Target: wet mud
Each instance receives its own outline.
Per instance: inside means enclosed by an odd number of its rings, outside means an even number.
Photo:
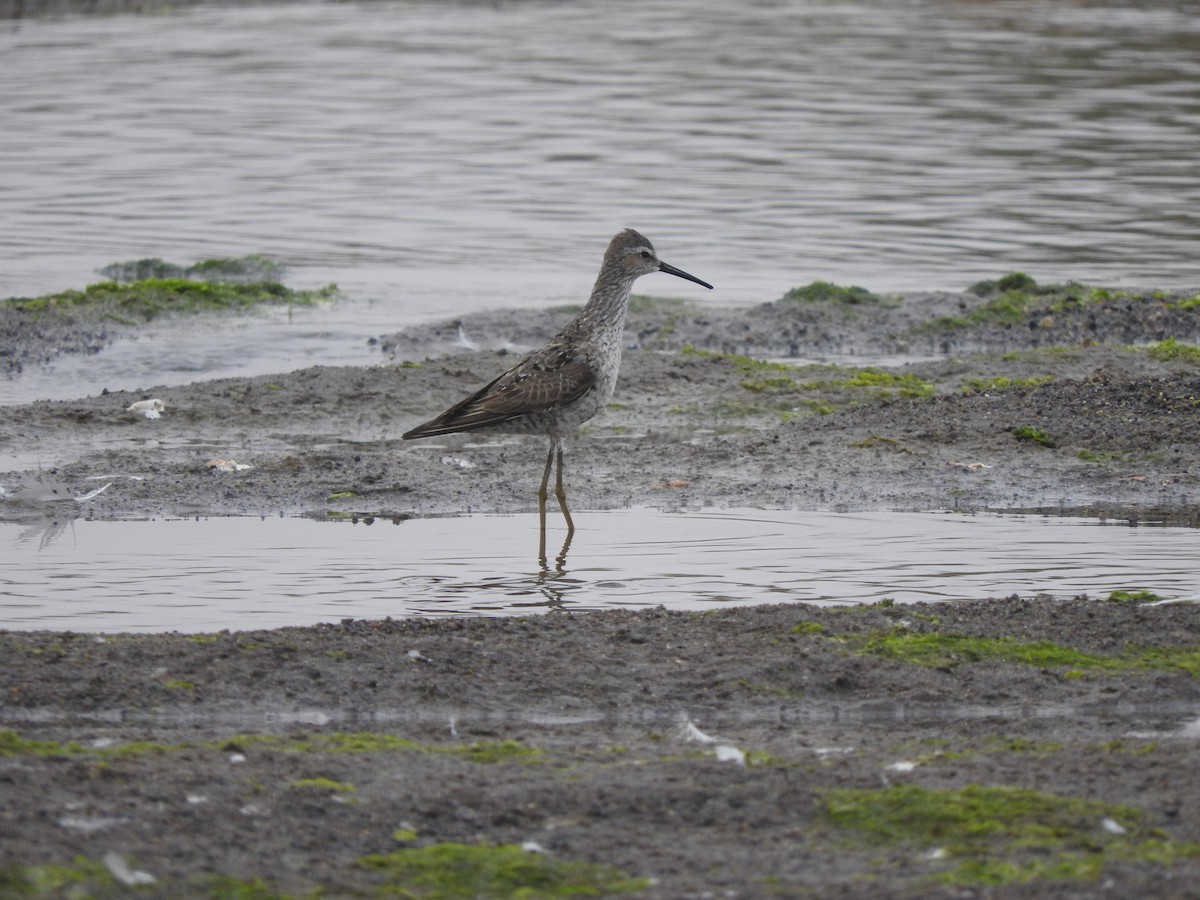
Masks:
[[[973,295],[936,294],[863,305],[779,301],[748,310],[711,310],[668,301],[639,303],[630,316],[620,381],[611,406],[582,428],[567,450],[568,492],[575,509],[691,505],[851,509],[1041,509],[1189,524],[1197,522],[1197,422],[1200,406],[1200,306],[1150,294],[1046,312],[1031,298],[1022,322],[950,328],[937,324],[984,301]],[[469,435],[404,443],[398,436],[494,377],[552,334],[572,313],[501,312],[380,337],[378,366],[311,368],[259,377],[224,379],[0,408],[0,432],[13,457],[33,463],[0,480],[14,496],[8,516],[44,514],[43,498],[86,495],[104,482],[113,486],[74,512],[99,517],[212,514],[413,515],[532,510],[546,449],[536,437]],[[90,351],[104,325],[71,319],[58,332],[45,320],[14,344],[13,354]],[[883,360],[898,354],[917,361],[895,366],[854,364],[856,356]],[[148,399],[163,402],[160,419],[128,408]]]
[[[419,892],[378,857],[444,845],[526,845],[535,857],[613,867],[646,897],[879,896],[1195,896],[1200,879],[1200,814],[1196,811],[1200,628],[1194,604],[1086,597],[1049,599],[1033,583],[1020,596],[841,610],[779,605],[691,614],[651,609],[496,620],[350,621],[306,628],[184,636],[0,632],[0,886],[44,883],[68,870],[94,896],[217,896],[234,885],[247,896],[371,896],[388,887]],[[612,406],[583,429],[566,453],[573,514],[622,506],[840,509],[1016,509],[1198,526],[1200,406],[1197,305],[1150,293],[1070,304],[1029,299],[1017,320],[947,324],[987,302],[976,295],[929,294],[880,302],[779,302],[736,312],[644,301],[631,312],[621,379]],[[473,437],[403,443],[398,436],[496,375],[556,326],[544,313],[504,313],[378,337],[379,364],[200,382],[0,408],[0,442],[26,464],[0,474],[6,520],[212,515],[411,516],[533,509],[545,448],[537,438]],[[53,325],[10,330],[22,359],[92,347],[102,323],[75,322],[48,341]],[[856,365],[833,353],[917,358],[903,365]],[[159,419],[128,407],[149,398],[163,401]],[[912,827],[882,828],[898,808]]]

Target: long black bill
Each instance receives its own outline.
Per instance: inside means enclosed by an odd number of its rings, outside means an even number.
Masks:
[[[682,270],[668,264],[660,261],[659,271],[671,274],[696,283],[710,289],[714,289],[712,285]]]

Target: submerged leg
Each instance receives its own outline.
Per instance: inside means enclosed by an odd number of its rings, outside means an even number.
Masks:
[[[557,469],[555,494],[566,522],[568,530],[568,544],[575,530],[572,518],[567,505],[565,489],[563,479],[563,452],[560,446],[557,450]]]
[[[568,531],[559,554],[555,559],[556,567],[556,571],[560,574],[565,574],[565,568],[567,556],[573,539],[573,531]]]

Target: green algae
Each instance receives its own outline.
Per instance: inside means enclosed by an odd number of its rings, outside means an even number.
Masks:
[[[859,286],[843,286],[819,280],[804,286],[792,288],[783,297],[783,301],[810,303],[821,303],[839,306],[881,305],[895,303],[887,298],[873,293]]]
[[[825,634],[827,630],[825,626],[819,623],[805,621],[797,624],[791,629],[791,633],[795,635]]]
[[[43,898],[54,900],[120,900],[143,893],[136,888],[118,883],[102,862],[80,855],[68,863],[21,864],[15,863],[0,865],[0,898]],[[274,891],[262,878],[241,879],[217,874],[199,876],[180,882],[159,883],[149,892],[150,896],[171,896],[207,898],[214,900],[287,900],[291,896]],[[313,898],[324,895],[317,891],[306,895]]]
[[[1109,861],[1145,861],[1161,865],[1200,857],[1200,845],[1175,840],[1147,823],[1145,813],[1133,807],[1047,793],[1020,787],[969,785],[959,789],[929,789],[914,785],[899,785],[876,789],[835,788],[821,794],[822,812],[837,827],[864,835],[873,843],[904,846],[937,853],[925,855],[933,867],[937,858],[946,859],[950,867],[931,874],[935,880],[947,883],[994,884],[1022,883],[1034,880],[1095,880]]]
[[[353,890],[353,896],[375,895],[420,898],[521,898],[596,897],[635,893],[649,886],[649,881],[630,877],[613,867],[560,859],[512,845],[438,843],[424,847],[407,847],[385,854],[362,856],[357,865],[380,881],[373,889]],[[106,900],[140,895],[138,889],[119,884],[101,861],[78,855],[70,863],[0,864],[0,896],[7,898],[88,898]],[[182,896],[230,900],[286,900],[297,895],[281,893],[262,877],[239,878],[221,874],[204,874],[180,880],[159,881],[150,892],[152,896]],[[316,887],[302,897],[344,896],[340,886]]]
[[[985,301],[961,315],[939,317],[914,329],[917,333],[950,331],[990,325],[1012,326],[1022,324],[1034,310],[1044,315],[1071,308],[1113,301],[1126,296],[1074,282],[1061,284],[1041,285],[1025,273],[1013,272],[995,280],[979,282],[969,287],[969,291]]]
[[[917,398],[931,396],[934,392],[934,385],[911,373],[896,374],[866,367],[855,372],[840,382],[840,387],[859,388],[867,388],[877,395],[886,396],[896,395],[907,398]]]
[[[1034,443],[1049,448],[1055,448],[1059,445],[1042,429],[1035,426],[1024,425],[1022,426],[1015,426],[1009,429],[1016,439],[1023,442]]]
[[[1153,740],[1138,744],[1128,744],[1122,739],[1118,738],[1109,740],[1093,748],[1107,755],[1130,755],[1134,756],[1147,755],[1156,751],[1159,746],[1157,741]]]
[[[1020,295],[1004,294],[972,309],[963,316],[942,316],[916,327],[917,332],[958,330],[992,324],[1015,325],[1023,321],[1028,311],[1028,305],[1024,297]]]
[[[796,383],[793,378],[786,376],[778,376],[765,378],[747,379],[739,383],[741,387],[755,393],[786,391],[796,390]]]
[[[187,278],[147,278],[129,283],[110,281],[95,283],[81,290],[69,290],[33,298],[10,298],[0,302],[7,307],[42,315],[83,311],[119,321],[149,321],[167,314],[191,314],[208,311],[245,310],[264,305],[312,305],[330,300],[337,296],[337,288],[333,284],[317,290],[292,290],[273,280],[242,283],[194,280]]]
[[[1122,458],[1120,454],[1106,451],[1093,451],[1085,448],[1080,450],[1077,454],[1077,458],[1085,462],[1093,462],[1118,461]]]
[[[1127,590],[1114,590],[1109,593],[1107,599],[1114,602],[1137,603],[1153,602],[1160,599],[1158,595],[1148,590],[1142,589],[1133,591]]]
[[[1168,338],[1140,348],[1130,348],[1143,351],[1156,360],[1164,362],[1173,361],[1181,361],[1193,364],[1200,364],[1200,345],[1190,344],[1177,341],[1173,338]]]
[[[974,377],[963,379],[961,389],[963,394],[980,393],[992,393],[1013,390],[1027,390],[1054,380],[1053,376],[1043,376],[1019,378],[1015,378],[1004,376],[993,376],[991,377]]]
[[[940,332],[992,325],[1012,326],[1026,323],[1034,314],[1042,316],[1078,309],[1132,301],[1155,304],[1162,307],[1186,310],[1200,305],[1200,295],[1174,299],[1165,292],[1132,292],[1092,287],[1078,282],[1042,285],[1024,273],[1014,272],[995,280],[978,282],[967,289],[984,302],[961,315],[940,317],[913,328],[916,333]],[[1184,350],[1184,358],[1195,361],[1190,352]]]
[[[1107,302],[1114,299],[1124,299],[1130,296],[1126,293],[1094,288],[1088,285],[1074,281],[1056,284],[1040,284],[1032,277],[1022,272],[1011,272],[993,281],[983,281],[973,284],[968,291],[982,298],[1010,297],[1048,302],[1060,308],[1072,304]]]
[[[28,739],[11,730],[0,729],[0,756],[60,756],[91,755],[103,758],[125,757],[199,749],[226,751],[242,751],[251,747],[263,747],[289,753],[337,754],[344,753],[410,752],[451,755],[479,764],[492,764],[510,761],[534,762],[541,759],[541,750],[514,740],[482,741],[460,744],[427,744],[394,735],[373,732],[316,734],[302,737],[264,734],[246,734],[212,742],[170,744],[146,741],[126,743],[108,747],[88,748],[74,742]]]
[[[449,753],[479,764],[491,764],[509,761],[517,761],[532,762],[540,760],[541,756],[540,750],[513,740],[504,740],[500,741],[479,741],[464,745],[440,746],[430,746],[425,752]]]
[[[810,391],[858,392],[872,399],[921,398],[931,396],[935,391],[934,385],[912,373],[891,373],[874,368],[846,369],[834,365],[826,367],[830,377],[802,382],[799,388]]]
[[[360,858],[360,865],[385,878],[379,892],[391,895],[418,898],[542,898],[616,895],[640,891],[649,885],[648,880],[631,878],[613,867],[560,859],[544,853],[530,852],[514,844],[469,844],[446,842],[422,847],[404,847],[385,854],[373,854]]]
[[[475,763],[488,764],[509,761],[538,761],[541,757],[541,750],[514,740],[480,741],[462,744],[426,744],[395,735],[371,732],[342,733],[337,732],[299,737],[268,735],[244,735],[230,739],[226,744],[240,747],[263,746],[289,753],[330,753],[421,752],[457,756]]]
[[[986,638],[934,632],[921,633],[898,629],[893,631],[854,635],[843,635],[833,638],[848,645],[855,653],[884,658],[935,668],[952,668],[960,665],[995,660],[1045,668],[1058,668],[1082,672],[1182,671],[1193,677],[1200,677],[1200,647],[1147,647],[1129,644],[1117,655],[1083,651],[1048,641],[1021,641],[1008,637]]]
[[[851,447],[862,449],[886,449],[905,454],[911,455],[912,451],[906,447],[898,440],[880,435],[871,435],[861,440],[850,443]]]
[[[992,753],[1010,753],[1044,755],[1060,752],[1065,748],[1061,742],[1038,742],[1026,737],[991,737],[981,747],[979,752],[987,754]]]
[[[20,736],[17,732],[6,729],[0,729],[0,757],[25,756],[57,756],[72,755],[88,751],[76,742],[62,742],[51,740],[28,739]]]
[[[980,756],[1005,755],[1017,754],[1043,757],[1065,751],[1065,746],[1059,742],[1039,742],[1028,738],[1003,735],[972,736],[966,743],[953,743],[947,738],[925,738],[907,741],[895,747],[895,752],[902,756],[915,757],[915,761],[922,765],[945,761],[958,761]]]
[[[774,373],[784,373],[798,371],[797,367],[790,364],[757,359],[745,355],[728,353],[708,350],[688,344],[683,346],[680,352],[682,356],[715,361],[720,361],[731,365],[741,374],[755,378]]]
[[[101,862],[82,856],[77,856],[69,863],[25,865],[12,863],[0,865],[0,897],[11,898],[42,898],[118,896],[119,892],[116,881]]]
[[[312,790],[320,792],[345,793],[353,793],[358,790],[352,783],[340,782],[323,777],[294,779],[289,785],[293,788],[303,790]]]
[[[742,378],[737,384],[746,391],[764,397],[764,402],[740,403],[723,400],[714,408],[721,415],[757,415],[775,413],[788,417],[804,412],[826,414],[841,406],[898,398],[924,398],[935,393],[935,385],[912,373],[894,373],[875,368],[843,368],[836,365],[814,365],[799,367],[791,364],[757,359],[747,356],[707,350],[685,345],[681,351],[682,356],[714,361],[732,366]],[[698,411],[694,407],[687,410],[693,414]]]

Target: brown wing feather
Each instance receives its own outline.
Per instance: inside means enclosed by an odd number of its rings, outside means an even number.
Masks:
[[[575,358],[570,348],[557,343],[552,343],[504,373],[490,383],[450,408],[436,418],[405,433],[402,437],[408,439],[481,429],[505,424],[529,415],[542,413],[573,402],[586,394],[595,385],[595,377],[591,368]]]

